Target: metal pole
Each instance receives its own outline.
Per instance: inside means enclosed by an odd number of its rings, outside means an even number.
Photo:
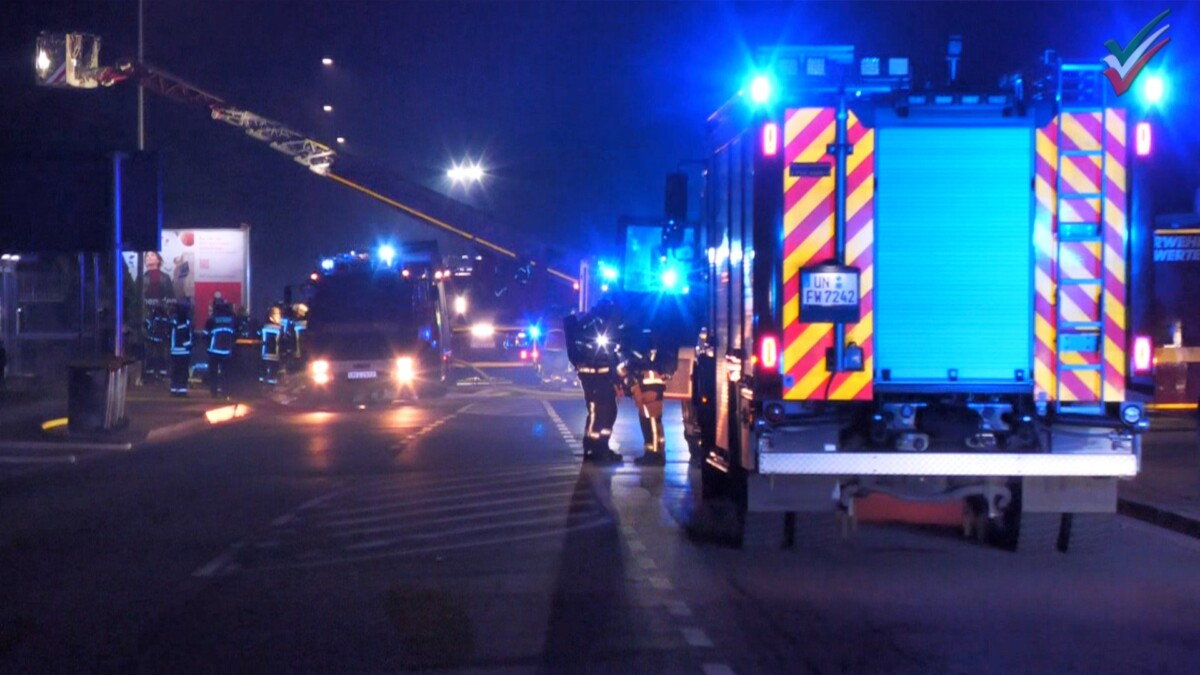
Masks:
[[[135,283],[135,313],[136,325],[140,328],[145,323],[145,302],[144,287],[145,251],[137,251],[137,257]],[[137,149],[139,153],[145,151],[144,104],[144,87],[139,83],[137,91]],[[138,64],[144,61],[144,0],[138,0],[137,35],[137,54]]]
[[[835,237],[835,264],[845,265],[846,221],[846,184],[847,156],[849,152],[848,135],[848,115],[845,89],[840,92],[836,119],[835,160],[836,164],[835,183]],[[841,372],[844,359],[845,324],[837,323],[834,327],[834,353],[835,363],[827,369],[832,373]]]
[[[116,357],[125,357],[125,348],[123,332],[124,314],[124,298],[125,274],[122,250],[123,226],[121,195],[121,188],[122,178],[121,174],[122,158],[119,154],[114,157],[114,249],[113,264],[114,280],[113,289],[114,295],[113,310],[115,331],[113,352]]]
[[[82,252],[77,254],[78,276],[79,280],[78,293],[78,348],[80,352],[84,351],[85,344],[86,322],[87,284],[87,275],[86,254]]]

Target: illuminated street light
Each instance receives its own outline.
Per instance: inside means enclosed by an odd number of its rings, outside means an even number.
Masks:
[[[39,50],[36,59],[36,67],[38,71],[43,73],[49,69],[51,65],[50,59],[44,50]]]
[[[346,141],[345,137],[339,136],[335,139],[338,144],[344,144]]]
[[[333,106],[329,104],[325,104],[324,106],[323,104],[323,111],[327,113],[329,113],[333,112]]]
[[[322,65],[327,66],[332,66],[334,62],[332,58],[330,57],[325,57],[321,59],[321,61]]]
[[[447,172],[447,178],[454,183],[467,182],[482,182],[486,174],[482,166],[478,163],[465,163],[453,165]]]

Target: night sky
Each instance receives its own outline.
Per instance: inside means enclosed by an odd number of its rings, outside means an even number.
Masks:
[[[704,118],[746,82],[755,47],[777,44],[855,44],[858,55],[909,55],[918,79],[943,79],[946,35],[960,32],[965,39],[962,78],[991,86],[1000,74],[1033,64],[1046,47],[1080,58],[1103,58],[1105,39],[1127,42],[1153,16],[1170,7],[1171,42],[1150,65],[1170,74],[1169,116],[1156,142],[1161,152],[1160,211],[1189,211],[1200,176],[1190,158],[1200,151],[1200,135],[1186,121],[1200,118],[1197,102],[1184,92],[1197,91],[1197,6],[1183,3],[713,3],[409,3],[357,0],[287,2],[146,0],[146,60],[237,105],[290,124],[331,144],[337,135],[348,139],[338,150],[397,170],[413,181],[457,195],[529,234],[580,252],[613,246],[618,216],[661,214],[664,176],[683,161],[704,156]],[[236,130],[209,120],[206,111],[148,95],[147,145],[167,155],[166,226],[253,226],[255,306],[277,297],[283,284],[304,277],[316,256],[372,240],[399,220],[393,212],[319,178]],[[32,82],[33,43],[40,29],[90,31],[105,36],[102,61],[111,62],[136,51],[136,1],[19,1],[5,6],[0,110],[6,143],[126,150],[134,146],[134,86],[97,91],[37,91]],[[451,188],[443,177],[451,161],[481,158],[491,175],[483,189]],[[322,56],[335,58],[334,68],[321,67]],[[427,237],[420,229],[404,236]]]

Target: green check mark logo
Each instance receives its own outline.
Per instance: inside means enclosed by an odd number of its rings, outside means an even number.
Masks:
[[[1169,28],[1169,24],[1156,28],[1169,15],[1170,9],[1163,12],[1153,19],[1136,34],[1126,47],[1111,39],[1103,43],[1111,55],[1104,57],[1103,61],[1108,67],[1104,72],[1118,96],[1124,94],[1145,65],[1159,50],[1169,42],[1169,38],[1155,44],[1156,40]]]

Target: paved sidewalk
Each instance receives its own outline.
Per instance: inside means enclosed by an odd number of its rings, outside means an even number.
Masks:
[[[1200,538],[1200,432],[1197,428],[1197,414],[1192,413],[1157,416],[1151,420],[1152,433],[1144,440],[1141,473],[1132,481],[1123,482],[1120,487],[1120,511],[1124,514],[1195,537]]]
[[[188,397],[171,397],[164,384],[130,387],[126,401],[127,424],[119,429],[105,432],[75,433],[69,431],[67,420],[68,405],[65,395],[49,396],[44,399],[0,408],[0,479],[11,478],[56,466],[69,465],[110,454],[130,451],[139,447],[159,444],[204,430],[212,426],[246,417],[257,408],[272,404],[272,391],[253,387],[233,399],[214,399],[205,389],[193,389]]]

